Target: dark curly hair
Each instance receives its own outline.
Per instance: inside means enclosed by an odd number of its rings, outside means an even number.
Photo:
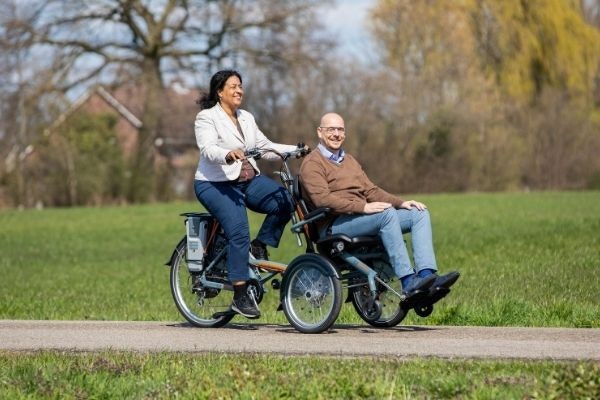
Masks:
[[[236,76],[242,83],[242,78],[239,72],[232,70],[222,70],[215,73],[212,77],[210,81],[210,90],[199,98],[196,103],[200,105],[201,110],[213,107],[219,100],[218,93],[220,91],[223,89],[226,82],[231,76]]]

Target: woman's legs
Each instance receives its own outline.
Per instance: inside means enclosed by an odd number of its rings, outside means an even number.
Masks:
[[[293,208],[291,201],[287,192],[283,187],[271,179],[262,175],[258,175],[247,184],[244,192],[246,206],[253,211],[266,214],[266,216],[256,238],[261,242],[272,247],[277,247],[283,234],[285,226],[290,219]]]
[[[218,219],[222,226],[229,242],[228,255],[227,259],[230,282],[248,281],[249,277],[248,270],[248,257],[250,244],[248,219],[242,189],[242,185],[229,182],[212,182],[195,180],[194,185],[196,195],[201,204],[214,216]]]

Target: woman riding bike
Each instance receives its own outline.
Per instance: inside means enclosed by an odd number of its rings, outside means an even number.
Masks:
[[[195,135],[200,154],[194,182],[195,193],[199,201],[221,224],[229,242],[227,261],[229,279],[233,285],[234,295],[230,309],[248,318],[259,318],[260,310],[247,291],[249,251],[256,259],[267,259],[266,245],[278,247],[286,223],[290,220],[293,208],[286,190],[268,177],[261,175],[254,159],[245,157],[244,151],[251,148],[270,148],[282,153],[296,150],[297,146],[273,143],[260,131],[251,113],[240,109],[243,98],[242,77],[236,70],[221,70],[211,77],[209,92],[198,100],[201,110],[195,119]],[[256,212],[267,214],[256,238],[251,243],[246,207]],[[276,157],[266,153],[265,158]]]

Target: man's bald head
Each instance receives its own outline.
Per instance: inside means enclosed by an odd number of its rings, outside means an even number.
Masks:
[[[344,127],[344,120],[339,114],[331,112],[323,115],[321,119],[320,125],[321,127],[326,126],[339,126]]]
[[[345,127],[343,118],[338,113],[326,113],[321,119],[320,125],[317,130],[317,133],[321,144],[327,148],[330,152],[337,152],[341,147],[345,139]]]

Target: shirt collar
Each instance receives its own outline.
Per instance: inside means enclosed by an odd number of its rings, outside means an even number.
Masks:
[[[215,106],[216,107],[218,108],[221,113],[221,117],[225,119],[229,119],[229,117],[228,115],[219,102],[217,102]],[[241,111],[238,107],[235,112],[237,118],[239,119],[242,115]]]
[[[319,143],[317,147],[323,156],[329,160],[338,164],[342,162],[344,158],[345,154],[344,150],[341,148],[337,151],[334,153],[329,150],[324,146],[320,143]]]

